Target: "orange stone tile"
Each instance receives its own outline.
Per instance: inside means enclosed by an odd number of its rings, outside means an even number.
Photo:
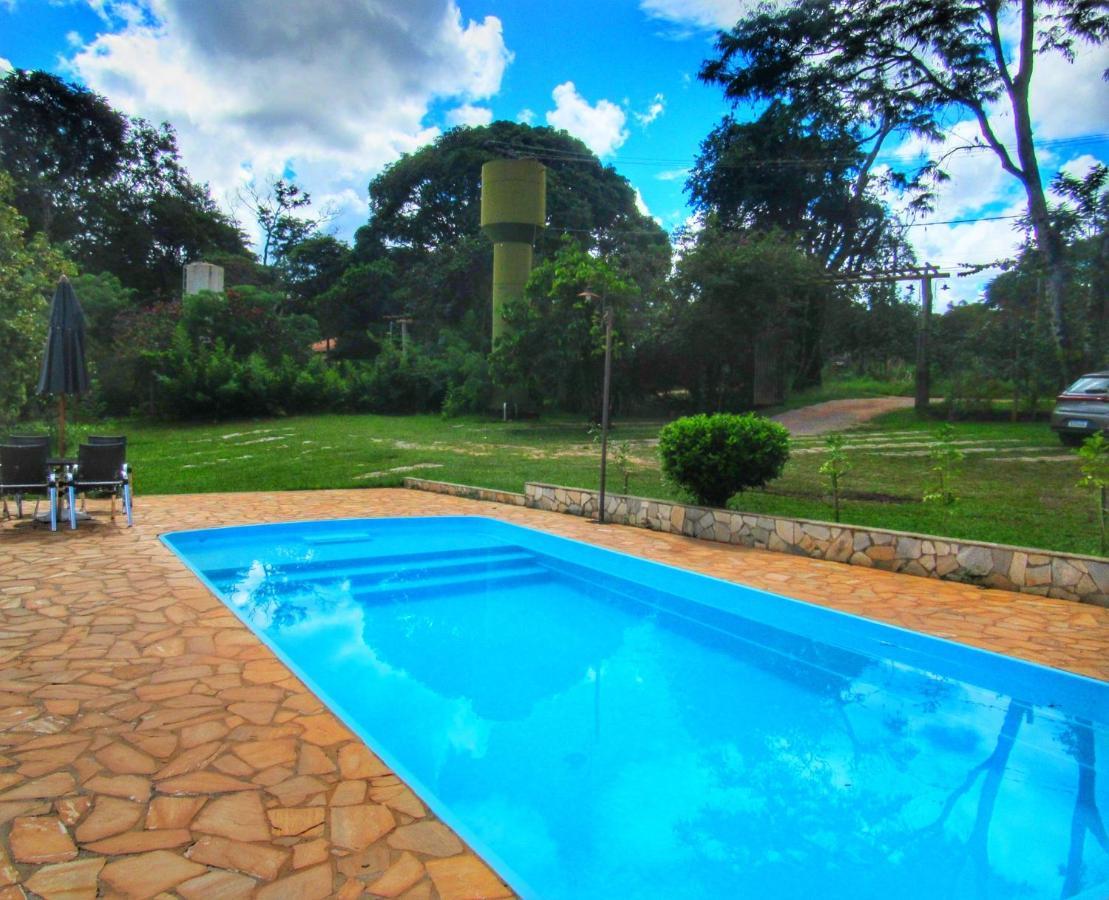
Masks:
[[[77,848],[63,823],[57,817],[41,816],[39,817],[21,817],[14,819],[8,840],[12,856],[15,861],[23,863],[48,863],[69,861],[77,857]]]
[[[96,801],[92,811],[75,831],[75,838],[83,844],[109,837],[129,830],[137,824],[143,816],[144,808],[142,804],[109,796],[101,796]]]
[[[194,832],[216,835],[244,841],[268,841],[272,836],[259,791],[250,791],[214,798],[193,821],[191,827]]]
[[[111,856],[144,853],[155,850],[167,850],[183,846],[192,842],[192,834],[185,829],[129,831],[108,838],[83,845],[84,849],[107,856]]]
[[[441,900],[491,900],[495,898],[513,897],[513,892],[482,861],[472,854],[466,854],[445,859],[430,860],[427,864],[427,869]]]
[[[288,876],[272,884],[261,887],[255,896],[259,900],[285,900],[285,898],[296,898],[296,900],[322,900],[331,896],[334,877],[329,864],[323,864]]]
[[[322,829],[326,813],[325,809],[321,807],[310,807],[286,808],[282,807],[268,810],[267,817],[273,828],[276,836],[301,836],[306,835],[316,829]]]
[[[363,804],[354,806],[332,807],[329,813],[329,833],[331,842],[339,847],[351,850],[363,850],[396,827],[395,818],[386,807],[375,804]]]
[[[389,845],[397,849],[413,851],[431,856],[442,857],[452,856],[465,850],[462,843],[452,831],[439,821],[419,821],[396,829],[387,839]]]
[[[99,874],[108,860],[96,857],[48,866],[38,869],[26,882],[26,887],[46,900],[94,900],[98,894],[98,884]]]
[[[151,802],[148,807],[145,825],[146,829],[164,829],[187,828],[197,813],[208,801],[208,797],[183,797],[157,796]]]
[[[255,879],[248,876],[223,870],[215,870],[207,873],[178,885],[175,890],[185,900],[247,900],[253,896],[257,883]]]
[[[368,892],[382,897],[393,898],[402,894],[423,878],[425,874],[425,867],[412,853],[404,852],[398,858],[379,878],[367,885]]]
[[[217,836],[204,835],[187,852],[188,858],[198,863],[236,871],[270,881],[275,879],[291,855],[288,850],[265,844],[246,843]]]
[[[203,874],[206,870],[204,865],[192,862],[177,854],[166,850],[159,850],[124,858],[108,863],[100,872],[100,882],[126,897],[153,897],[161,892],[171,890],[179,884]]]

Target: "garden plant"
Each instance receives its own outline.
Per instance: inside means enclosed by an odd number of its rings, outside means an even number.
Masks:
[[[702,414],[678,419],[665,426],[659,433],[659,451],[663,476],[693,496],[698,504],[723,508],[732,496],[746,489],[763,486],[780,475],[789,457],[789,431],[780,424],[753,414]]]

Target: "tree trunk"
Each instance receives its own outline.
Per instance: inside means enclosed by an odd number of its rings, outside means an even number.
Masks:
[[[1032,47],[1034,20],[1033,0],[1022,0],[1022,50],[1021,67],[1008,92],[1013,113],[1017,153],[1021,171],[1018,176],[1025,189],[1031,225],[1046,269],[1046,289],[1059,372],[1062,388],[1076,376],[1079,365],[1065,306],[1069,278],[1064,240],[1051,222],[1035,150],[1029,103],[1029,86],[1032,74],[1034,54]]]

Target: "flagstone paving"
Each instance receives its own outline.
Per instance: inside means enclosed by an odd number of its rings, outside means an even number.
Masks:
[[[1094,677],[1109,679],[1109,609],[738,548],[618,526],[599,527],[574,517],[399,489],[139,498],[133,530],[101,520],[54,534],[23,521],[0,526],[0,900],[109,897],[256,898],[395,897],[411,899],[509,897],[512,892],[429,808],[338,720],[157,540],[158,533],[177,529],[296,519],[396,515],[476,514],[494,516]]]

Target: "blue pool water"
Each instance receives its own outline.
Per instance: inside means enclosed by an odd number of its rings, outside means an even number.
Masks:
[[[313,522],[179,532],[162,538],[278,654],[524,896],[545,898],[638,897],[913,897],[1109,897],[1109,850],[1101,822],[1109,820],[1109,684],[1074,676],[497,521],[475,517]]]

